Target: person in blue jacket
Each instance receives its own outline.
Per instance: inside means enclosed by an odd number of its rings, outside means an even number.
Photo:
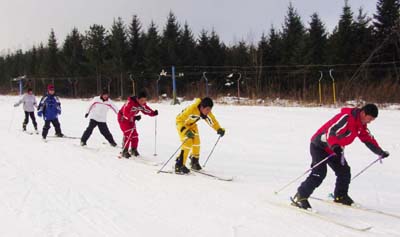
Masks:
[[[55,94],[55,90],[54,85],[50,84],[47,88],[47,92],[45,96],[44,95],[40,101],[38,108],[38,116],[41,117],[43,116],[45,123],[42,131],[42,135],[43,139],[46,139],[48,132],[50,128],[50,122],[54,126],[57,138],[58,137],[62,137],[64,136],[61,131],[60,123],[59,122],[58,117],[61,113],[61,105],[59,99]]]

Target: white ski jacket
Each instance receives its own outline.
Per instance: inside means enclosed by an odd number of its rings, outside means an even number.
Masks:
[[[107,120],[107,113],[109,109],[112,109],[116,114],[118,113],[118,109],[111,99],[106,100],[108,101],[103,101],[100,96],[96,96],[92,100],[88,109],[87,114],[89,114],[89,118],[94,120],[98,122],[106,122]]]
[[[24,94],[22,98],[16,103],[13,105],[16,107],[23,103],[23,107],[24,111],[29,112],[34,112],[35,108],[37,108],[37,103],[35,95],[31,94],[33,95],[28,94]]]

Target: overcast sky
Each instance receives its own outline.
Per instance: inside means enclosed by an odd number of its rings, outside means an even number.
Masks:
[[[186,20],[193,31],[194,35],[198,36],[202,28],[209,31],[214,28],[224,42],[229,45],[243,39],[249,42],[257,42],[263,32],[267,32],[272,24],[280,29],[286,14],[289,0],[0,0],[0,54],[6,53],[8,49],[14,50],[19,48],[26,49],[41,42],[46,42],[51,28],[53,28],[60,43],[74,26],[82,33],[86,31],[91,24],[101,24],[109,29],[115,17],[121,17],[126,23],[130,22],[132,15],[137,14],[146,29],[149,24],[153,19],[161,31],[163,28],[170,10],[174,12],[178,20],[182,25]],[[317,11],[330,32],[337,23],[344,4],[344,0],[290,0],[301,16],[304,24],[308,25],[310,15]],[[370,17],[375,13],[377,0],[349,0],[349,4],[356,14],[359,7],[363,7]]]

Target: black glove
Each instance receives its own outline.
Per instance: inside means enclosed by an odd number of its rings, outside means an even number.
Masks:
[[[225,133],[225,129],[221,128],[220,127],[217,131],[217,134],[221,136],[222,137],[223,137]]]
[[[158,114],[158,110],[155,110],[154,113],[155,116],[159,115]]]
[[[342,150],[341,146],[337,145],[333,145],[332,148],[332,149],[338,158],[341,158],[342,157],[343,149]]]
[[[139,116],[135,116],[135,120],[137,121],[141,120],[141,115],[137,115]]]
[[[87,118],[89,114],[87,112],[85,115],[85,118]]]
[[[382,159],[386,158],[390,155],[388,151],[382,151],[381,156],[380,154],[381,159]]]

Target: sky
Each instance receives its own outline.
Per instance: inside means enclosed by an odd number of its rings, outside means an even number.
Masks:
[[[272,25],[280,29],[282,25],[290,1],[302,18],[303,23],[307,26],[311,16],[315,11],[319,14],[329,32],[336,26],[344,5],[344,0],[212,0],[0,0],[0,55],[20,49],[25,50],[42,42],[46,43],[51,29],[55,31],[59,44],[62,44],[65,37],[75,26],[83,33],[93,24],[101,24],[109,29],[115,18],[120,17],[128,25],[134,14],[138,15],[145,30],[152,20],[157,24],[159,30],[163,29],[169,12],[172,11],[176,16],[182,26],[186,20],[196,37],[202,29],[209,31],[213,29],[218,33],[222,41],[228,45],[244,40],[250,43],[257,43],[263,33],[267,33]],[[366,13],[372,17],[376,10],[376,0],[349,0],[349,4],[357,16],[358,8],[363,7]]]

